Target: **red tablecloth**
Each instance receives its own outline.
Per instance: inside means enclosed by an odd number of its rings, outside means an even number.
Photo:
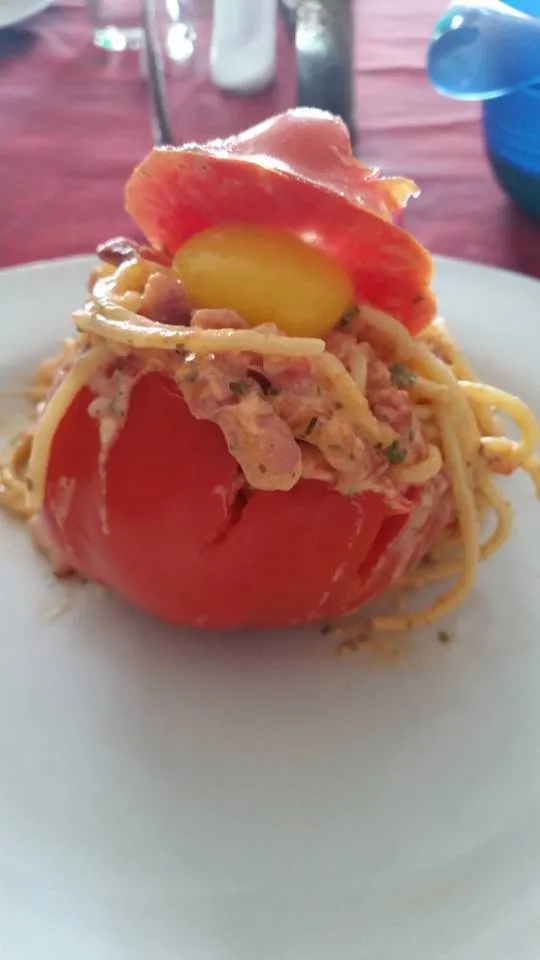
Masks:
[[[80,1],[58,3],[16,30],[0,31],[0,261],[1,265],[90,251],[104,237],[131,230],[122,208],[122,185],[131,168],[151,146],[148,105],[135,54],[105,54],[92,46],[87,12]],[[441,99],[431,88],[424,71],[425,46],[433,24],[443,5],[442,0],[358,0],[356,9],[355,78],[359,154],[368,161],[415,178],[424,192],[409,210],[407,224],[432,251],[509,267],[540,277],[540,228],[517,212],[496,186],[483,153],[478,107]],[[194,0],[200,14],[197,52],[188,70],[174,65],[169,68],[168,90],[177,141],[223,135],[237,130],[294,103],[293,53],[284,33],[280,38],[279,79],[273,90],[252,99],[224,97],[212,86],[207,76],[209,0]]]

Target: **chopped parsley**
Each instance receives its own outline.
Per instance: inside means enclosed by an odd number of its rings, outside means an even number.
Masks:
[[[245,382],[241,381],[233,381],[229,383],[229,388],[232,394],[236,396],[240,396],[244,395],[247,391],[247,386]]]
[[[194,369],[190,370],[182,377],[182,381],[186,383],[194,383],[197,379],[197,372]]]
[[[305,434],[308,437],[316,426],[318,421],[316,417],[312,417],[306,429]]]
[[[382,452],[390,464],[399,465],[406,459],[407,452],[403,446],[396,439],[389,445],[382,448]]]
[[[344,313],[339,320],[337,324],[337,329],[342,330],[346,330],[352,321],[358,316],[359,312],[359,307],[356,305],[351,305]]]
[[[451,642],[453,638],[450,632],[441,629],[438,633],[438,639],[440,643],[446,644]]]
[[[416,379],[416,375],[407,367],[400,363],[396,363],[389,368],[393,385],[400,387],[406,387],[413,383]]]

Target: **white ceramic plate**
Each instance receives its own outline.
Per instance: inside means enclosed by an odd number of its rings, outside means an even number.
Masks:
[[[6,27],[14,25],[25,20],[51,5],[52,0],[0,0],[0,29]]]
[[[329,641],[313,631],[223,637],[166,628],[93,587],[71,588],[53,582],[18,525],[0,517],[1,626],[0,631],[0,956],[11,960],[446,960],[538,960],[540,943],[540,511],[526,477],[507,483],[516,509],[516,531],[509,546],[482,570],[473,596],[450,624],[458,639],[442,646],[434,629],[408,639],[397,662],[366,653],[337,658]],[[441,307],[477,369],[491,382],[518,393],[540,414],[540,283],[454,261],[439,261],[436,273]],[[5,434],[17,428],[22,402],[4,393],[20,388],[27,371],[69,331],[69,310],[81,302],[88,258],[21,268],[0,275],[0,411]]]

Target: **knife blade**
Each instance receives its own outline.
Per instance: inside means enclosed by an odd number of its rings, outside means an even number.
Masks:
[[[309,106],[324,109],[342,117],[349,130],[353,144],[355,135],[353,86],[353,0],[304,0],[297,5],[296,14],[295,45],[297,82],[297,102],[299,106]]]

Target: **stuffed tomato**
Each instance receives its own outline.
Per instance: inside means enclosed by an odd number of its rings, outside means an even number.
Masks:
[[[104,584],[138,606],[173,623],[219,628],[292,625],[344,614],[388,590],[425,556],[438,535],[453,520],[447,475],[418,408],[413,373],[404,365],[384,319],[389,315],[407,332],[417,335],[434,317],[429,254],[393,220],[416,189],[408,180],[383,178],[353,158],[342,122],[317,111],[294,110],[227,141],[155,150],[132,175],[126,190],[127,209],[146,236],[148,246],[116,240],[100,247],[101,265],[91,274],[88,304],[75,315],[78,337],[63,354],[36,429],[30,472],[41,538],[63,573],[69,569]]]

